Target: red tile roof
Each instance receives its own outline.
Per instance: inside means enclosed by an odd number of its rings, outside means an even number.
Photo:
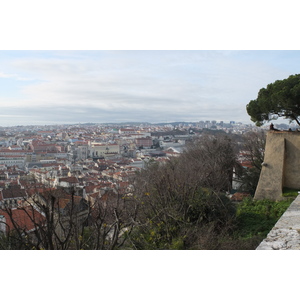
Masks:
[[[45,217],[31,207],[27,207],[25,208],[17,208],[10,210],[11,213],[5,210],[0,209],[0,215],[4,216],[5,218],[5,223],[7,224],[6,229],[7,231],[15,229],[14,228],[14,226],[22,230],[28,231],[32,230],[36,228],[36,226],[41,225],[45,223]],[[13,224],[12,220],[14,221],[15,225]]]
[[[25,191],[24,189],[16,188],[10,188],[8,189],[3,189],[2,192],[2,196],[3,200],[6,199],[12,199],[19,198],[26,199],[27,196]]]

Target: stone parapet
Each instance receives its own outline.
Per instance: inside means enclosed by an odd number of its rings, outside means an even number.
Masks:
[[[267,236],[255,250],[300,250],[300,194],[292,203],[286,211],[277,222]]]

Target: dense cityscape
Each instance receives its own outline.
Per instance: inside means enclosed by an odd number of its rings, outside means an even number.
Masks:
[[[259,130],[255,126],[232,122],[228,123],[212,121],[201,121],[194,123],[180,122],[169,124],[89,124],[0,127],[0,202],[2,222],[0,228],[4,232],[9,228],[3,223],[13,225],[8,214],[7,209],[11,211],[11,219],[18,220],[16,208],[23,207],[33,195],[40,194],[48,190],[64,190],[64,197],[70,203],[73,189],[78,201],[95,205],[95,202],[104,200],[112,193],[125,195],[131,191],[130,179],[150,161],[161,163],[173,157],[179,157],[189,141],[204,134],[212,134],[219,132],[226,134],[241,134]],[[27,231],[33,230],[35,226],[30,217],[22,216]]]
[[[154,124],[78,124],[74,125],[30,126],[0,127],[0,170],[1,188],[4,189],[15,182],[21,187],[19,179],[29,175],[44,184],[54,187],[67,185],[71,182],[79,186],[83,186],[92,182],[91,177],[93,177],[93,181],[99,183],[105,179],[115,183],[120,181],[125,185],[130,174],[143,167],[145,162],[150,158],[157,160],[164,160],[171,156],[179,156],[185,145],[186,141],[207,131],[221,131],[227,133],[243,134],[249,131],[256,131],[257,127],[232,121],[228,123],[212,121],[201,121],[197,123]],[[0,201],[5,201],[2,190]],[[115,172],[111,171],[112,166]]]

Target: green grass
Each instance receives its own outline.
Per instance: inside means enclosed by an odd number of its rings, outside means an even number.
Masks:
[[[262,239],[265,238],[281,216],[287,209],[291,203],[295,199],[288,199],[279,201],[263,200],[258,200],[246,199],[238,205],[237,210],[237,214],[238,226],[236,234],[243,239],[251,238],[259,235]]]
[[[285,197],[297,197],[298,195],[298,191],[300,190],[296,189],[288,188],[287,187],[283,187],[282,195]]]

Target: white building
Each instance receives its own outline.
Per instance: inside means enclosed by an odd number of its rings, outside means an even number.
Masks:
[[[91,143],[90,149],[90,153],[92,157],[96,157],[107,156],[118,154],[120,153],[120,148],[119,144],[107,144]]]
[[[25,166],[25,162],[26,158],[25,157],[21,157],[15,156],[14,157],[10,156],[5,156],[7,157],[2,156],[1,158],[0,156],[0,165],[6,165],[7,167],[16,166],[20,168],[23,168]]]

